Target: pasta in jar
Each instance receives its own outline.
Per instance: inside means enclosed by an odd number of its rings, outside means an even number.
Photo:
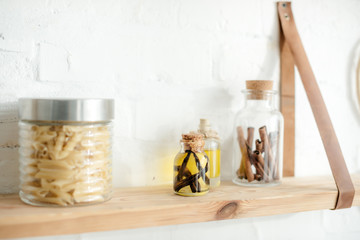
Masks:
[[[110,121],[98,122],[73,122],[55,121],[57,122],[46,121],[22,120],[19,125],[20,129],[20,171],[21,175],[20,196],[23,201],[29,204],[36,205],[41,205],[68,206],[89,204],[98,202],[102,202],[110,199],[112,190],[111,149],[112,125]]]

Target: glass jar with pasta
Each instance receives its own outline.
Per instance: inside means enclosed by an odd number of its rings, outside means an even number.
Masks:
[[[112,139],[112,121],[114,114],[114,101],[110,99],[32,99],[24,98],[19,100],[19,112],[20,120],[19,124],[20,146],[20,197],[23,202],[33,205],[42,206],[69,206],[84,205],[106,201],[111,198],[112,188],[112,155],[111,151]]]

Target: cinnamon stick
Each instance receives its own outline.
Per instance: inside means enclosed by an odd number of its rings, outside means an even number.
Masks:
[[[254,128],[252,127],[248,127],[247,132],[248,133],[247,138],[246,144],[247,152],[249,159],[251,164],[254,164],[254,160],[255,161],[253,157],[252,148],[254,136]],[[256,179],[255,175],[254,178]]]
[[[263,180],[264,178],[265,182],[268,178],[268,176],[259,162],[257,162],[255,166],[257,170],[262,177]]]
[[[260,152],[260,153],[264,152],[263,145],[263,144],[258,138],[255,142],[256,148],[256,150]]]
[[[250,150],[252,149],[254,134],[254,128],[252,127],[248,127],[247,132],[248,132],[247,139],[247,143],[250,148]]]
[[[237,176],[241,179],[247,178],[246,177],[246,176],[244,172],[240,172],[240,167],[236,172]]]
[[[262,165],[258,164],[258,162],[256,162],[253,164],[256,170],[255,176],[259,174],[263,177],[264,174],[262,173],[260,168],[258,167]]]
[[[268,179],[268,175],[265,173],[264,168],[264,159],[262,155],[259,151],[255,150],[253,154],[253,156],[256,161],[256,163],[254,165],[256,169],[257,174],[260,174],[262,178],[262,179],[266,180]]]
[[[254,154],[254,158],[261,164],[262,168],[264,168],[264,159],[261,153],[257,150],[255,150],[253,156]]]
[[[257,170],[258,170],[260,175],[261,175],[263,179],[266,179],[267,177],[266,172],[265,174],[264,170],[258,162],[256,165]]]
[[[259,128],[259,132],[261,140],[262,141],[265,154],[264,158],[265,160],[264,168],[265,172],[268,176],[268,177],[267,181],[271,181],[274,169],[275,163],[269,141],[268,137],[267,132],[266,126],[262,126],[264,127]]]
[[[253,154],[253,157],[255,161],[254,164],[256,171],[256,175],[260,174],[262,179],[267,179],[268,177],[264,170],[264,161],[262,155],[262,154],[255,150]]]
[[[262,176],[260,174],[256,174],[255,177],[255,178],[257,181],[261,181],[262,180]]]
[[[251,168],[251,164],[248,152],[248,147],[247,149],[246,142],[244,136],[243,130],[241,126],[239,126],[238,128],[237,126],[238,141],[240,149],[240,151],[242,156],[242,160],[240,161],[244,161],[245,173],[246,176],[248,180],[248,182],[252,182],[254,179],[254,175]],[[242,170],[241,168],[242,164],[242,162],[240,165],[240,175]]]
[[[248,156],[251,164],[254,164],[255,161],[252,150],[248,144],[246,142],[246,147]]]

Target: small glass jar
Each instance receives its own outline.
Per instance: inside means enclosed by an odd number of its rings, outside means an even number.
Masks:
[[[220,185],[220,176],[221,170],[220,172],[221,164],[221,151],[220,138],[216,131],[213,130],[208,119],[200,119],[200,122],[198,132],[202,134],[203,134],[205,142],[204,149],[204,151],[209,158],[210,167],[209,172],[210,170],[210,188],[214,188]]]
[[[71,206],[91,204],[110,200],[112,192],[112,121],[114,114],[114,101],[110,99],[19,99],[20,166],[20,198],[25,203],[38,206]]]
[[[275,108],[274,99],[276,92],[271,89],[274,82],[263,80],[246,81],[247,90],[243,91],[245,98],[245,106],[240,110],[235,119],[234,142],[233,175],[233,182],[240,185],[251,186],[269,186],[281,184],[282,174],[283,140],[283,118],[281,113]]]
[[[190,133],[191,134],[183,134],[181,142],[181,150],[176,156],[174,160],[174,181],[173,188],[175,193],[179,195],[186,196],[200,196],[206,194],[209,190],[210,181],[209,176],[209,159],[203,150],[204,144],[203,135]]]

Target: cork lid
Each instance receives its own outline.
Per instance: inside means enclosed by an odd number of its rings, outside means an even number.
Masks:
[[[271,91],[273,87],[273,81],[271,80],[247,80],[246,83],[246,88],[249,90],[268,91]]]
[[[211,129],[211,125],[209,120],[207,119],[200,119],[199,130],[203,131],[207,131],[207,130]]]
[[[182,134],[182,140],[179,141],[183,143],[184,143],[185,150],[190,150],[194,152],[202,152],[205,144],[205,142],[203,139],[203,135],[199,133],[189,133],[187,134]]]
[[[210,138],[214,138],[219,140],[220,138],[218,134],[215,130],[211,129],[211,125],[209,120],[207,119],[200,119],[199,130],[198,128],[198,133],[200,133],[204,135],[205,139]]]

